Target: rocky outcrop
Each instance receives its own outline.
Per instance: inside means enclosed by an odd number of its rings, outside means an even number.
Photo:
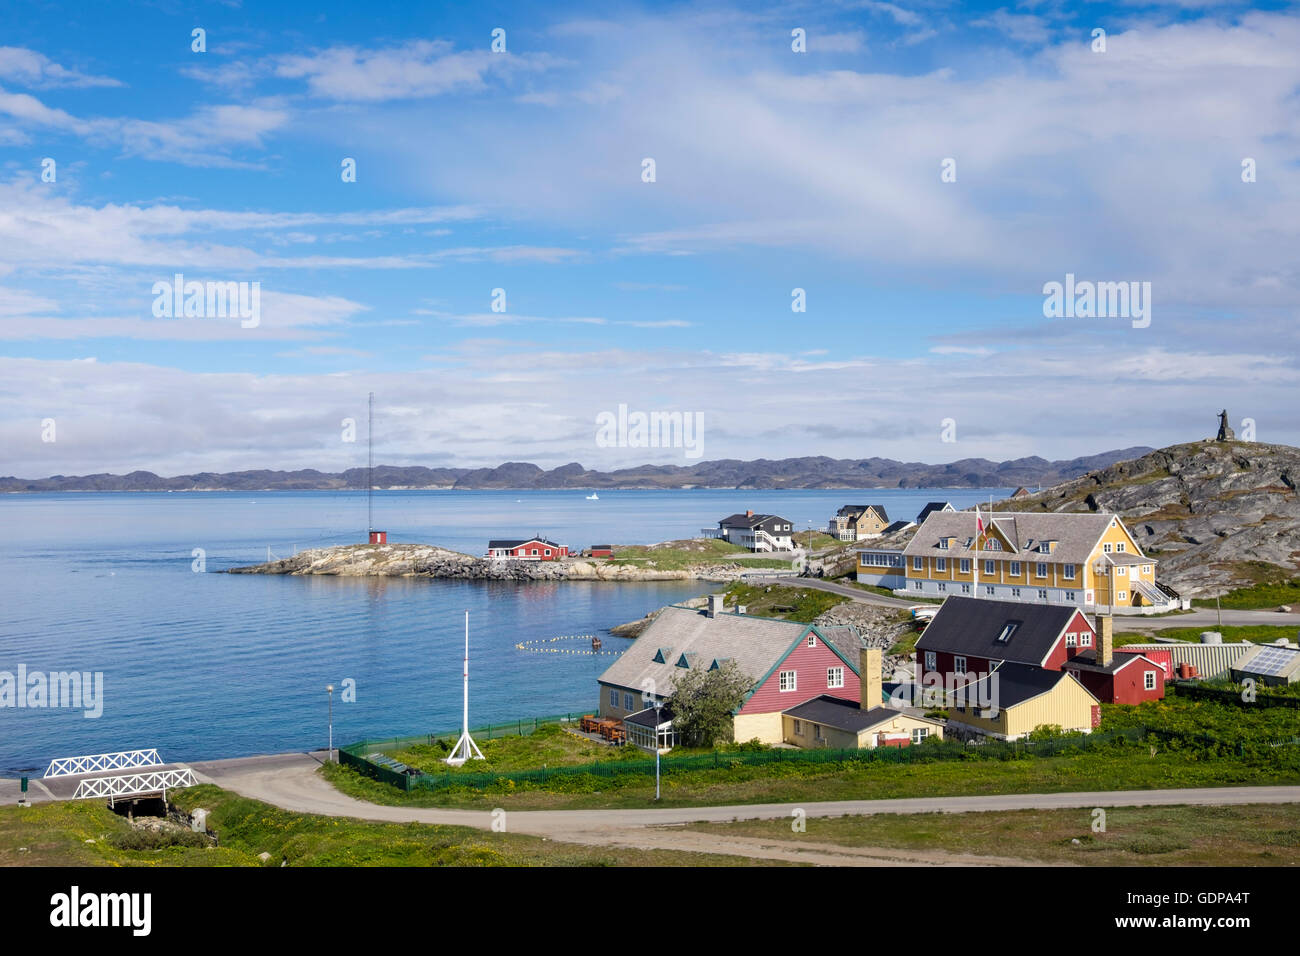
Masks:
[[[229,569],[230,574],[264,574],[411,577],[455,579],[533,581],[568,580],[635,581],[698,580],[725,582],[739,579],[746,568],[738,564],[703,564],[685,569],[658,569],[580,559],[544,562],[478,558],[430,545],[406,544],[352,545],[302,551],[289,558],[253,566]]]
[[[890,655],[887,651],[912,630],[911,619],[898,609],[856,602],[849,602],[829,609],[813,620],[817,626],[849,625],[856,631],[862,648],[878,648],[882,650],[882,664],[883,678],[886,682],[891,681],[896,671],[903,670],[910,674],[914,671],[910,655]]]

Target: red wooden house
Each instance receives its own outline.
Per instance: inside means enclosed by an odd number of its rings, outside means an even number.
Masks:
[[[1080,609],[1066,605],[1036,604],[952,596],[947,599],[917,642],[918,679],[923,685],[937,677],[946,686],[953,686],[963,674],[971,681],[990,672],[999,662],[1008,661],[1054,671],[1067,670],[1102,702],[1134,704],[1163,697],[1167,666],[1140,653],[1114,653],[1110,617],[1098,615],[1096,627]]]
[[[568,556],[568,548],[540,537],[527,539],[490,540],[486,557],[493,558],[531,560],[556,560]]]

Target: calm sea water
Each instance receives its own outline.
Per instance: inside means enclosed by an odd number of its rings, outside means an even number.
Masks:
[[[601,633],[609,650],[627,646],[605,629],[706,590],[704,583],[528,583],[239,576],[213,573],[301,549],[364,540],[367,503],[358,492],[44,494],[0,496],[0,672],[103,671],[104,714],[87,720],[80,710],[0,708],[0,774],[43,768],[54,757],[156,746],[168,760],[192,760],[324,747],[327,733],[327,684],[356,681],[356,703],[334,702],[335,744],[363,737],[455,729],[460,720],[463,611],[471,611],[471,722],[478,725],[536,715],[591,710],[597,703],[595,679],[613,658],[520,651],[516,643],[564,635]],[[786,515],[798,528],[821,527],[842,503],[883,502],[893,517],[912,517],[928,500],[945,499],[960,507],[987,499],[991,491],[602,491],[599,501],[586,501],[586,492],[387,492],[375,494],[375,526],[389,530],[389,541],[434,543],[471,554],[483,554],[488,538],[542,534],[575,549],[597,543],[647,543],[695,535],[727,514],[749,508]],[[205,550],[206,574],[193,571],[195,548]]]

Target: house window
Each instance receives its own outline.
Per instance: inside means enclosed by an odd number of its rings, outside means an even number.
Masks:
[[[1008,621],[1000,633],[996,640],[1000,643],[1007,643],[1018,627],[1020,623],[1019,621]]]
[[[1112,544],[1108,543],[1103,543],[1103,553],[1112,553]]]
[[[1017,587],[1011,588],[1011,593],[1013,598],[1019,598],[1021,595],[1021,589]]]
[[[842,667],[833,667],[827,669],[827,688],[842,688],[844,685],[844,671]]]
[[[986,595],[991,596],[995,595],[996,590],[994,586],[990,586],[986,585],[985,590]]]
[[[1142,574],[1151,574],[1151,565],[1142,565]]]
[[[1121,602],[1126,601],[1128,597],[1127,591],[1122,590],[1117,592],[1117,600]]]
[[[1066,634],[1066,647],[1076,647],[1078,644],[1078,635],[1074,632],[1070,632]]]
[[[1149,691],[1156,689],[1156,675],[1154,671],[1149,671],[1144,673],[1144,689]]]
[[[1092,631],[1085,631],[1080,633],[1080,647],[1092,647]]]
[[[916,590],[922,590],[922,582],[916,579],[913,583],[913,588]]]
[[[803,722],[798,719],[793,719],[793,733],[798,736],[803,736],[804,734]]]
[[[618,707],[619,701],[619,692],[614,689],[610,689],[609,694],[610,707]]]
[[[807,646],[811,648],[816,646],[816,636],[810,633],[807,638]]]
[[[814,740],[818,742],[823,742],[825,738],[822,731],[823,729],[821,724],[813,724],[814,736]]]
[[[544,552],[544,556],[550,556],[552,552],[551,551],[550,549],[545,549]]]
[[[940,581],[937,586],[938,591],[942,593],[942,592],[946,592],[946,583]]]
[[[960,570],[962,574],[970,573],[971,567],[971,563],[970,559],[960,559]]]
[[[918,556],[913,558],[913,570],[918,571],[923,570],[923,558]]]
[[[1038,598],[1042,600],[1046,600],[1048,596],[1048,593],[1046,589],[1038,589],[1037,594]]]
[[[780,692],[791,692],[797,689],[797,671],[781,671],[779,674],[779,688]]]
[[[538,555],[538,549],[534,548],[532,548],[530,554],[536,556],[534,555]]]
[[[1051,553],[1051,547],[1050,542],[1041,542],[1037,550],[1041,553]]]
[[[948,550],[948,539],[944,538],[939,540],[937,547],[942,550]]]
[[[1000,541],[996,539],[987,539],[985,545],[985,550],[996,551],[1002,551],[1002,545]]]
[[[1076,566],[1073,564],[1064,564],[1064,578],[1067,580],[1073,580],[1075,577],[1075,572]]]
[[[634,699],[633,694],[624,692],[624,709],[630,711],[634,709]]]
[[[1064,591],[1064,599],[1068,602],[1076,602],[1076,592],[1072,591]]]
[[[954,673],[966,674],[967,669],[965,656],[954,656]]]
[[[1117,567],[1117,574],[1120,576],[1127,576],[1127,568],[1123,566]]]
[[[1040,578],[1045,578],[1047,575],[1047,563],[1036,563],[1036,576]]]
[[[942,558],[938,558],[935,563],[937,572],[946,572],[946,559]]]
[[[1119,542],[1116,546],[1116,552],[1122,553],[1126,551],[1126,542]]]
[[[921,744],[929,735],[929,729],[925,727],[912,728],[911,735],[912,744]]]
[[[930,651],[925,651],[925,669],[931,671],[937,669],[936,658],[936,652]]]
[[[1021,575],[1022,571],[1021,562],[1013,561],[1010,566],[1010,574],[1017,577]]]
[[[961,585],[962,593],[967,594],[971,593],[971,585],[964,583]]]

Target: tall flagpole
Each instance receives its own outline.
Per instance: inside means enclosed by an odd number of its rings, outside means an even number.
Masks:
[[[460,766],[470,759],[485,759],[469,733],[468,701],[469,623],[469,611],[465,610],[465,634],[463,668],[463,706],[462,733],[454,749],[445,762],[453,766]]]
[[[980,553],[979,544],[979,538],[982,531],[982,522],[980,516],[978,503],[976,509],[977,526],[976,533],[974,540],[974,548],[975,554],[973,560],[974,597],[979,598],[979,557]]]

